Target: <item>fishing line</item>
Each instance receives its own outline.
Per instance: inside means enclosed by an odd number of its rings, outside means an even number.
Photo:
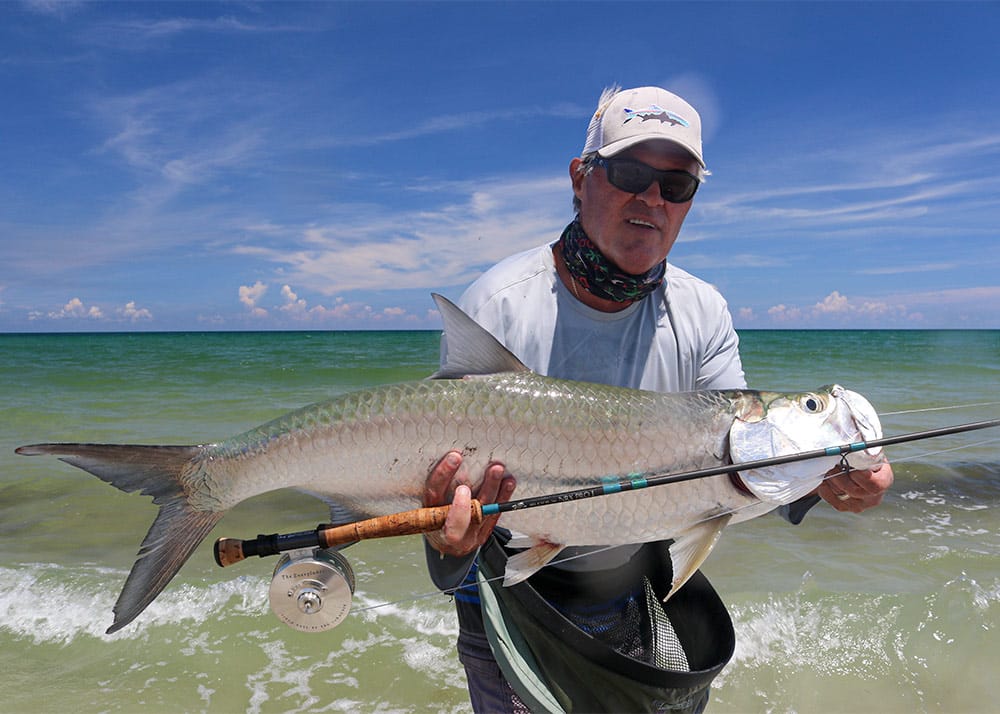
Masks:
[[[920,459],[927,457],[976,447],[990,444],[1000,442],[1000,437],[997,437],[959,446],[927,452],[923,452],[908,456],[894,457],[891,462],[893,464],[903,463]]]
[[[433,591],[424,593],[411,595],[398,600],[384,602],[376,604],[351,609],[350,615],[359,615],[363,613],[396,605],[401,605],[445,594],[440,591]],[[454,592],[464,589],[468,589],[474,586],[470,584],[457,587]]]
[[[983,402],[970,404],[920,408],[896,411],[884,412],[879,414],[880,417],[885,416],[891,416],[925,412],[939,411],[980,407],[1000,405],[1000,402]]]

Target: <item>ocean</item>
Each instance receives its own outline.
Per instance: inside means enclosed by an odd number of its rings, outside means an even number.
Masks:
[[[125,494],[55,459],[17,457],[15,446],[41,441],[200,443],[218,440],[301,406],[348,390],[424,377],[435,369],[439,336],[433,332],[228,333],[0,335],[0,711],[17,712],[459,712],[469,710],[463,674],[454,651],[456,625],[449,599],[435,592],[424,569],[419,536],[363,543],[344,552],[358,577],[352,612],[340,626],[322,633],[302,633],[284,626],[269,610],[267,592],[275,559],[253,559],[224,570],[215,565],[210,548],[216,537],[305,530],[329,519],[323,503],[302,494],[277,492],[243,503],[227,516],[157,599],[133,624],[110,637],[111,609],[156,510],[147,496]],[[771,515],[729,528],[704,568],[733,614],[738,642],[735,657],[714,685],[709,712],[968,712],[998,711],[1000,643],[1000,428],[889,447],[897,482],[881,507],[861,515],[841,514],[821,504],[797,527]],[[880,413],[886,435],[1000,417],[1000,331],[744,331],[740,336],[748,382],[756,388],[801,390],[836,382],[868,396]]]

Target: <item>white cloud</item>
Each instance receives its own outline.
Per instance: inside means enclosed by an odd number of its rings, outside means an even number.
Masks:
[[[286,302],[278,308],[285,313],[295,317],[302,318],[307,316],[307,303],[305,299],[300,299],[294,291],[287,284],[282,286],[281,291],[281,295]]]
[[[61,309],[57,311],[49,312],[47,316],[52,319],[64,319],[68,318],[87,319],[102,319],[104,316],[102,310],[96,306],[86,307],[78,297],[74,297],[69,300]]]
[[[58,310],[48,311],[33,310],[28,313],[28,321],[37,321],[46,319],[55,320],[81,320],[111,322],[130,322],[134,323],[153,319],[152,312],[146,308],[139,308],[135,301],[128,301],[124,306],[112,309],[110,313],[112,317],[99,305],[87,305],[78,297],[73,297]]]
[[[776,322],[788,322],[800,319],[802,315],[802,311],[796,307],[789,307],[783,304],[779,304],[768,309],[768,315]]]
[[[256,318],[273,318],[275,326],[281,324],[279,319],[316,324],[336,323],[357,325],[362,324],[377,325],[381,323],[387,326],[409,323],[424,325],[437,325],[439,316],[436,311],[430,310],[426,314],[414,315],[403,306],[390,306],[377,310],[366,302],[350,301],[338,296],[329,305],[319,304],[312,305],[287,283],[280,288],[281,303],[274,306],[274,312],[260,305],[269,286],[258,280],[253,286],[240,286],[240,301],[250,309],[250,315]]]
[[[251,316],[256,317],[266,317],[268,313],[265,309],[258,307],[257,303],[267,291],[267,286],[259,280],[251,286],[239,286],[239,299],[250,311]]]
[[[850,311],[853,307],[849,302],[847,297],[840,294],[839,291],[834,291],[820,302],[815,304],[814,311],[818,313],[842,313]]]
[[[137,308],[135,301],[129,301],[123,308],[119,308],[116,312],[122,319],[132,322],[137,322],[143,320],[152,320],[153,316],[150,310],[143,308]]]
[[[890,294],[882,298],[862,297],[851,297],[836,290],[809,307],[802,307],[781,303],[768,308],[767,316],[774,323],[790,327],[831,326],[847,327],[928,325],[980,327],[992,327],[996,315],[987,307],[1000,304],[1000,286],[975,287]],[[755,318],[751,308],[742,308],[736,313],[742,322],[750,322]]]
[[[887,317],[897,319],[911,319],[909,312],[903,303],[897,300],[889,301],[865,298],[853,299],[836,290],[808,308],[802,308],[792,305],[780,304],[770,307],[767,312],[773,322],[784,324],[793,323],[805,325],[853,324],[863,324],[876,318]],[[744,317],[741,311],[740,317]]]

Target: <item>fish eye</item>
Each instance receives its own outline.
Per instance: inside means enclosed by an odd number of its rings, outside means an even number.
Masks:
[[[807,413],[819,413],[822,409],[822,403],[815,395],[807,395],[801,399],[801,405]]]

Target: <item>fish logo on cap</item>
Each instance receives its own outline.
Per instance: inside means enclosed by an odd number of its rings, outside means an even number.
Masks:
[[[623,109],[627,117],[623,122],[623,124],[627,123],[633,119],[638,118],[644,122],[650,120],[657,120],[663,123],[669,123],[674,126],[681,126],[686,127],[690,126],[688,121],[677,115],[654,104],[645,109],[635,110],[628,108]]]

